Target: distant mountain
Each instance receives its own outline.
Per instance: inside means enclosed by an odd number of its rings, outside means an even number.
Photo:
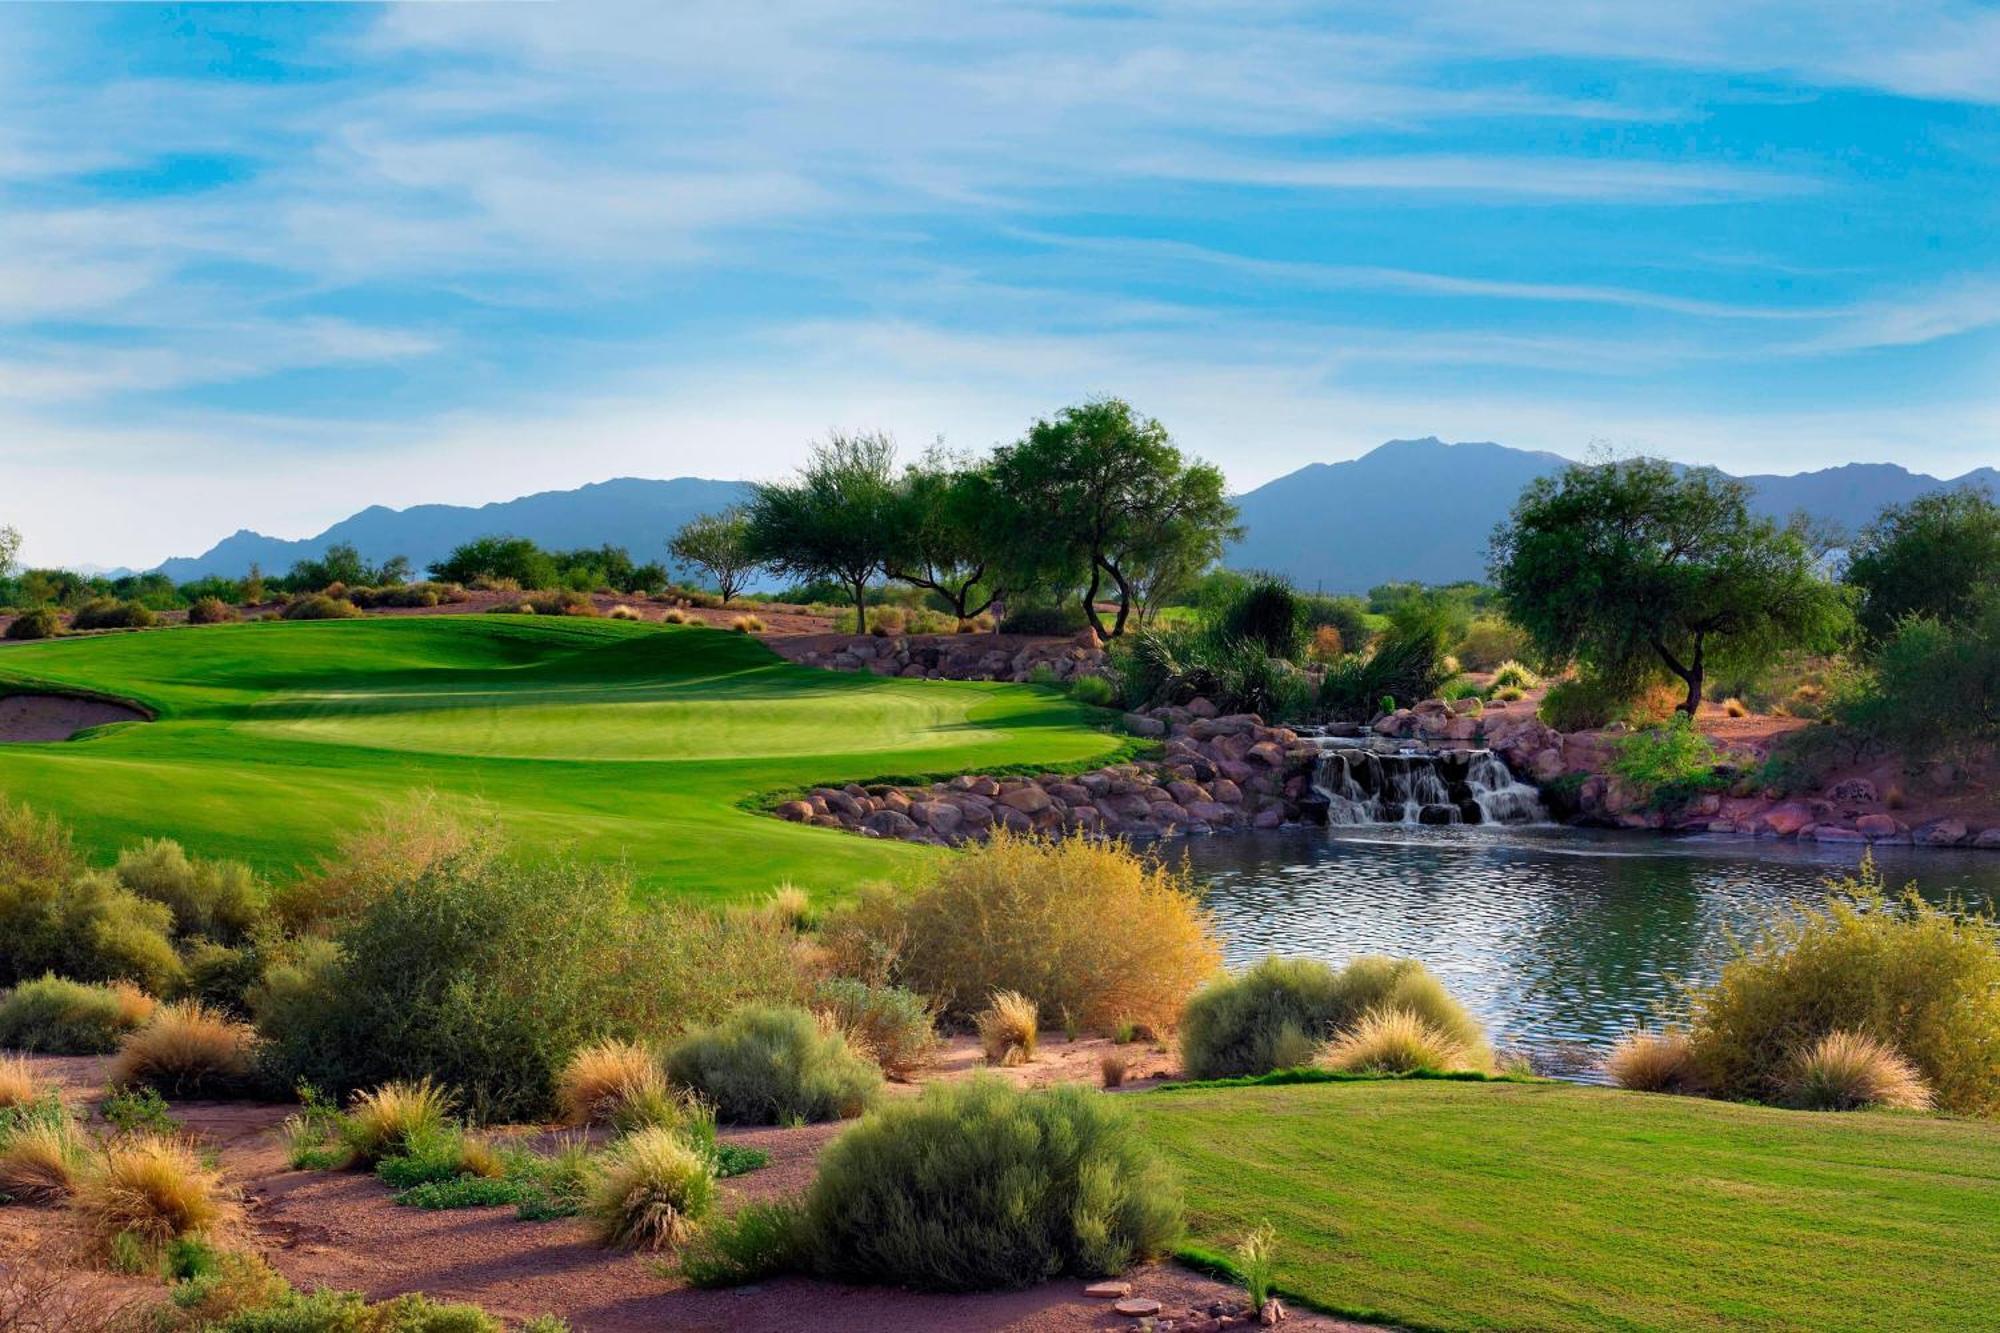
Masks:
[[[1335,592],[1361,592],[1379,583],[1411,579],[1434,583],[1484,577],[1488,539],[1528,482],[1568,465],[1560,456],[1488,443],[1447,443],[1430,438],[1389,442],[1358,458],[1334,464],[1311,464],[1237,497],[1247,535],[1224,554],[1230,567],[1283,572],[1303,587]],[[1888,464],[1851,464],[1808,473],[1748,476],[1757,510],[1782,519],[1801,511],[1851,533],[1866,525],[1881,509],[1946,486],[1984,483],[2000,495],[2000,471],[1985,467],[1948,482]]]
[[[609,545],[626,547],[637,561],[667,561],[664,542],[691,517],[739,502],[745,496],[745,483],[691,478],[664,480],[621,478],[564,491],[550,491],[481,506],[422,505],[400,510],[374,505],[307,539],[285,540],[242,529],[199,556],[169,559],[159,569],[178,583],[206,576],[242,578],[254,562],[266,574],[281,574],[298,560],[319,557],[333,544],[351,543],[372,563],[403,554],[420,570],[448,555],[459,544],[490,533],[523,536],[554,550]]]

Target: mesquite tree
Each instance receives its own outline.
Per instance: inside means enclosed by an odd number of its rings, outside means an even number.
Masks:
[[[1707,670],[1721,658],[1741,663],[1793,648],[1824,650],[1836,645],[1852,621],[1845,594],[1821,575],[1801,524],[1782,526],[1750,513],[1746,485],[1709,469],[1681,470],[1661,460],[1639,459],[1576,465],[1530,484],[1492,540],[1491,569],[1509,618],[1529,635],[1539,654],[1550,661],[1577,661],[1607,680],[1635,681],[1664,667],[1687,686],[1682,712],[1697,711]]]
[[[725,605],[733,601],[747,586],[759,565],[752,547],[749,521],[742,507],[733,507],[720,512],[700,515],[686,523],[668,543],[670,555],[680,564],[702,570],[715,582]]]
[[[761,563],[788,575],[810,579],[837,579],[851,591],[855,603],[857,632],[866,634],[866,588],[883,567],[893,547],[896,493],[893,441],[881,433],[850,435],[833,433],[825,443],[813,445],[808,462],[792,480],[754,485],[747,507],[750,552]]]

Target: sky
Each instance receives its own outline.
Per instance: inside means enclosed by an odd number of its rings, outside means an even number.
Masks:
[[[1124,396],[1246,489],[1305,464],[1353,457],[1389,438],[1487,439],[1562,453],[1647,452],[1747,473],[1885,460],[1945,476],[2000,462],[2000,7],[1950,2],[1440,0],[1436,3],[608,3],[582,2],[300,6],[0,4],[0,522],[20,528],[31,563],[149,566],[243,528],[303,537],[368,504],[482,503],[617,476],[774,477],[829,430],[888,429],[913,453],[933,440],[983,450],[1070,402]]]

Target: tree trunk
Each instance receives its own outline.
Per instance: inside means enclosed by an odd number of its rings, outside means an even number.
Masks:
[[[1116,567],[1105,561],[1104,566],[1112,576],[1119,590],[1120,600],[1112,631],[1111,637],[1119,637],[1124,633],[1133,603],[1133,594],[1128,582]]]
[[[1101,571],[1097,564],[1093,561],[1091,580],[1083,596],[1083,603],[1088,622],[1101,639],[1106,637],[1105,628],[1096,608],[1096,598],[1101,582]]]
[[[1705,672],[1705,635],[1697,633],[1691,662],[1685,665],[1668,649],[1662,640],[1654,639],[1651,644],[1667,668],[1687,684],[1687,694],[1675,710],[1686,713],[1690,718],[1695,716],[1701,702]]]
[[[854,593],[857,616],[857,633],[865,635],[868,631],[866,612],[865,592],[866,582],[865,577],[853,581],[852,585]]]

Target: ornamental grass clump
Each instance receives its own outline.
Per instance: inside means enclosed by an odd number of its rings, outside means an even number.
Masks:
[[[667,1083],[657,1055],[637,1043],[611,1040],[597,1042],[577,1050],[558,1076],[556,1094],[561,1123],[577,1127],[611,1124],[668,1097]]]
[[[1337,1035],[1322,1055],[1322,1063],[1334,1070],[1359,1073],[1408,1074],[1423,1071],[1481,1070],[1490,1066],[1440,1028],[1408,1008],[1388,1007],[1369,1010],[1354,1024]]]
[[[0,1132],[4,1132],[9,1113],[18,1113],[41,1104],[54,1090],[42,1081],[24,1054],[0,1054]]]
[[[1033,1061],[1038,1044],[1039,1014],[1035,1002],[1015,991],[999,991],[992,996],[988,1007],[975,1016],[975,1025],[986,1060],[990,1065],[1011,1066]]]
[[[1799,1053],[1835,1032],[1863,1034],[1893,1049],[1929,1086],[1939,1109],[1966,1115],[2000,1115],[2000,927],[1984,913],[1931,906],[1910,890],[1894,900],[1886,896],[1871,857],[1854,878],[1835,882],[1825,906],[1780,914],[1724,967],[1714,982],[1689,992],[1689,1028],[1698,1066],[1708,1087],[1720,1097],[1785,1102]]]
[[[713,1163],[671,1130],[651,1128],[624,1137],[608,1152],[585,1207],[603,1243],[622,1248],[654,1251],[679,1245],[692,1236],[698,1223],[712,1208],[716,1192]]]
[[[1627,1090],[1682,1095],[1700,1095],[1704,1089],[1692,1042],[1684,1030],[1669,1028],[1659,1032],[1636,1030],[1623,1036],[1604,1060],[1604,1071],[1616,1085]]]
[[[1221,954],[1215,925],[1186,875],[1119,844],[1077,839],[1052,840],[996,832],[989,842],[949,859],[931,881],[908,892],[874,891],[828,922],[824,934],[838,971],[862,975],[885,972],[888,979],[928,997],[944,1015],[967,1021],[998,991],[1014,991],[1034,1001],[1044,1019],[1079,1031],[1108,1032],[1123,1020],[1171,1031],[1188,994],[1218,970]]]
[[[361,1164],[370,1165],[383,1158],[406,1154],[411,1143],[442,1133],[451,1125],[451,1099],[448,1093],[427,1078],[413,1083],[392,1082],[357,1095],[340,1121],[340,1137]]]
[[[151,1018],[156,1002],[130,983],[91,985],[51,975],[23,982],[0,999],[0,1046],[24,1051],[63,1054],[104,1054],[115,1050],[122,1037]]]
[[[0,1134],[0,1202],[37,1206],[59,1203],[74,1194],[89,1151],[74,1123],[57,1105],[50,1111],[23,1118]]]
[[[1834,1030],[1795,1055],[1785,1082],[1785,1104],[1809,1110],[1844,1111],[1878,1107],[1907,1110],[1928,1110],[1934,1105],[1931,1090],[1917,1070],[1891,1047],[1863,1033]]]
[[[151,1087],[176,1097],[241,1093],[253,1074],[256,1045],[255,1029],[195,1000],[161,1006],[146,1025],[125,1035],[108,1071],[108,1081],[113,1088]]]
[[[240,1212],[216,1169],[205,1164],[185,1142],[160,1136],[143,1135],[110,1142],[89,1164],[78,1181],[74,1207],[92,1230],[106,1243],[122,1235],[155,1249],[182,1236],[212,1234],[234,1222]]]
[[[811,1262],[828,1278],[946,1291],[1019,1288],[1056,1277],[1106,1277],[1164,1252],[1182,1233],[1182,1203],[1178,1186],[1113,1097],[1074,1085],[1034,1092],[1015,1091],[997,1078],[986,1077],[931,1087],[918,1098],[890,1103],[829,1145],[805,1202],[804,1230]]]
[[[721,1120],[752,1124],[779,1124],[827,1121],[857,1116],[879,1098],[882,1077],[874,1065],[853,1050],[843,1035],[801,1008],[761,1006],[744,1007],[716,1026],[691,1033],[669,1051],[665,1064],[670,1080],[707,1100]]]

